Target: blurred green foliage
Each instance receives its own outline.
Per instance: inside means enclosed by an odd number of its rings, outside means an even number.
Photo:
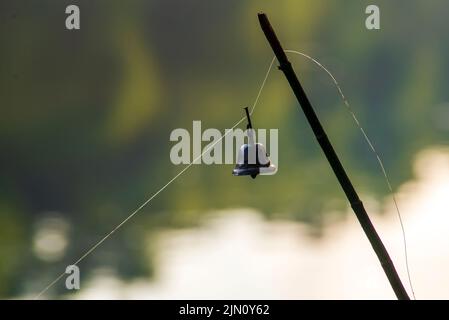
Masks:
[[[203,128],[229,128],[243,115],[241,107],[251,105],[273,54],[259,29],[256,13],[262,10],[268,14],[285,48],[302,51],[314,56],[335,74],[358,117],[380,151],[395,187],[411,177],[411,162],[415,153],[427,145],[447,143],[449,125],[440,119],[448,111],[448,47],[446,25],[449,3],[445,1],[375,1],[381,7],[381,31],[367,31],[364,26],[366,1],[307,0],[255,1],[136,1],[49,1],[2,0],[0,4],[0,107],[0,191],[0,296],[5,297],[39,290],[129,214],[135,208],[183,168],[171,164],[169,134],[175,128],[191,128],[193,120],[201,120]],[[273,69],[253,118],[255,126],[262,128],[279,128],[279,172],[276,176],[253,179],[231,177],[232,166],[194,166],[155,199],[151,204],[82,263],[82,271],[110,265],[124,278],[153,273],[147,237],[157,228],[189,226],[199,222],[202,216],[216,209],[234,207],[254,207],[267,215],[308,222],[318,234],[328,211],[345,209],[347,204],[282,74]],[[291,60],[334,145],[358,190],[381,199],[387,190],[377,163],[342,103],[328,76],[307,60],[293,55]],[[43,262],[32,251],[36,223],[49,216],[63,217],[70,225],[69,246],[60,261]],[[65,30],[65,6],[74,3],[81,8],[81,31]]]

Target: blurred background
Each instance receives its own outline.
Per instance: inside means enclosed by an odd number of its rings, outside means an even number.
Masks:
[[[201,120],[203,128],[228,129],[243,116],[242,107],[252,104],[273,55],[258,25],[257,12],[266,11],[285,49],[299,50],[315,57],[333,72],[359,119],[381,155],[398,198],[408,238],[409,260],[417,298],[449,298],[449,219],[447,214],[449,189],[449,43],[447,36],[448,1],[443,0],[425,1],[342,1],[330,0],[230,1],[129,0],[62,1],[0,0],[0,298],[32,298],[183,168],[172,164],[168,155],[173,144],[168,138],[175,127],[191,130],[193,120]],[[168,298],[322,299],[394,299],[394,295],[373,252],[346,201],[282,73],[273,68],[252,120],[256,128],[279,128],[279,171],[275,176],[253,178],[231,177],[232,165],[194,165],[77,266],[81,269],[81,290],[67,291],[62,280],[45,293],[44,298],[132,299]],[[406,283],[402,235],[392,199],[377,163],[327,75],[315,65],[297,55],[290,58],[330,138],[400,272]],[[380,6],[382,30],[368,31],[365,27],[365,9],[370,3]],[[65,9],[70,3],[80,6],[81,30],[69,31],[65,29]]]

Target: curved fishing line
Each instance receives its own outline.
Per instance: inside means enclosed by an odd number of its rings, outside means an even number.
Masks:
[[[308,55],[298,51],[292,50],[283,50],[288,53],[292,53],[303,56],[314,63],[328,74],[332,80],[338,91],[348,111],[352,117],[377,160],[377,161],[382,172],[390,193],[392,197],[399,221],[401,226],[404,249],[404,254],[407,274],[408,280],[413,297],[416,300],[415,294],[411,278],[411,274],[409,266],[408,256],[408,252],[405,228],[396,198],[391,184],[384,165],[379,154],[375,148],[371,140],[360,123],[344,94],[338,82],[331,72],[319,62],[315,59]]]
[[[339,93],[340,96],[343,102],[363,136],[369,147],[375,156],[383,175],[390,193],[392,197],[401,228],[404,248],[404,253],[407,275],[410,288],[412,292],[412,296],[416,301],[416,298],[412,282],[408,258],[408,251],[405,228],[396,197],[389,178],[382,160],[373,143],[360,123],[343,92],[338,82],[331,72],[318,61],[305,53],[293,50],[283,50],[287,53],[293,53],[302,56],[311,61],[327,73],[332,80]],[[251,116],[254,110],[262,90],[274,64],[276,57],[273,57],[265,76],[254,105],[250,112]]]
[[[86,258],[88,256],[98,247],[111,236],[120,228],[138,213],[145,207],[165,189],[173,182],[177,179],[191,167],[198,160],[207,152],[212,149],[215,145],[225,138],[228,134],[246,119],[244,116],[239,121],[234,124],[230,130],[226,130],[224,134],[215,142],[205,149],[202,153],[183,169],[171,179],[167,183],[151,196],[136,209],[123,220],[119,224],[88,250],[78,259],[71,265],[76,265]],[[251,115],[258,102],[265,85],[269,74],[273,65],[275,58],[273,58],[270,65],[260,86],[256,97],[251,108]],[[67,273],[63,272],[34,297],[34,299],[38,299],[59,281]]]

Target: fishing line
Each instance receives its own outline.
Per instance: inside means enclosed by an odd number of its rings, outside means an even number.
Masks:
[[[363,136],[376,158],[385,180],[393,200],[394,204],[400,224],[402,232],[406,269],[409,285],[412,292],[413,298],[416,300],[415,294],[411,278],[411,274],[409,266],[408,257],[408,252],[405,228],[396,198],[396,197],[391,184],[384,165],[379,154],[375,148],[371,140],[360,123],[349,103],[342,91],[341,87],[331,72],[319,62],[315,59],[308,55],[298,51],[290,50],[284,50],[288,53],[292,53],[303,56],[317,65],[329,75],[337,89],[343,102]],[[271,70],[272,65],[271,63],[270,70]]]
[[[269,66],[267,70],[264,78],[261,85],[254,103],[249,114],[252,115],[257,104],[259,100],[259,98],[265,86],[267,80],[272,68],[274,63],[276,59],[276,57],[273,57]]]
[[[319,62],[317,60],[306,54],[295,50],[283,50],[287,53],[293,53],[304,57],[315,64],[327,73],[332,80],[343,102],[363,136],[370,149],[375,156],[393,200],[396,211],[401,227],[406,269],[409,285],[412,292],[412,296],[416,301],[416,298],[412,282],[408,258],[408,251],[405,228],[396,197],[389,178],[382,160],[373,143],[360,123],[343,92],[338,82],[331,72]],[[268,69],[256,100],[257,101],[268,77],[271,71],[276,58],[273,57]],[[254,105],[250,113],[252,116],[256,105]]]
[[[207,152],[211,149],[236,127],[246,119],[243,117],[229,130],[226,131],[224,135],[211,145],[207,148],[196,158],[171,179],[167,183],[151,196],[121,222],[111,231],[107,234],[99,241],[83,254],[79,259],[75,261],[72,265],[76,265],[86,258],[89,255],[99,246],[127,222],[138,213],[145,207],[165,189],[173,182],[189,169],[189,168]],[[37,299],[59,281],[66,273],[64,272],[59,275],[59,276],[40,292],[36,295],[34,299]]]
[[[341,88],[336,79],[331,72],[315,59],[303,53],[292,50],[285,50],[285,52],[300,55],[308,59],[313,62],[326,72],[332,79],[344,103],[364,137],[370,148],[375,155],[379,164],[394,202],[401,226],[403,237],[405,257],[407,271],[409,283],[412,291],[413,296],[416,300],[409,270],[407,245],[404,226],[397,202],[389,179],[382,161],[379,155],[365,131],[358,120],[355,114],[344,95]],[[241,123],[246,119],[243,117],[233,125],[230,130],[226,130],[224,135],[215,142],[205,149],[202,153],[158,190],[153,194],[136,209],[123,220],[113,229],[76,260],[72,265],[76,265],[82,261],[88,256],[125,224],[145,207],[172,183],[188,170],[192,165],[224,138],[228,134]],[[263,90],[276,58],[273,57],[260,86],[256,97],[251,109],[250,114],[252,115],[258,103]],[[33,298],[38,299],[59,281],[66,273],[64,271]]]
[[[86,258],[88,256],[98,247],[111,236],[120,228],[145,207],[165,189],[173,182],[177,179],[191,167],[198,160],[207,152],[228,135],[234,129],[247,118],[243,117],[234,124],[230,130],[226,130],[224,134],[216,141],[208,147],[196,158],[171,179],[162,187],[158,191],[153,194],[144,202],[136,209],[123,220],[119,224],[88,250],[78,259],[71,265],[76,265]],[[258,102],[265,85],[275,59],[273,59],[267,71],[258,91],[256,98],[251,108],[251,113],[255,108]],[[67,273],[63,272],[54,280],[50,283],[41,291],[33,299],[38,299],[59,281]]]

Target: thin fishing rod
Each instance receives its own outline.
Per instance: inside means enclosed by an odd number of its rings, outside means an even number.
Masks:
[[[388,253],[372,223],[360,199],[342,165],[315,112],[300,83],[267,17],[264,13],[260,13],[258,16],[261,27],[280,65],[279,68],[284,73],[308,121],[317,140],[340,184],[355,214],[372,246],[380,262],[394,292],[399,300],[410,300],[409,296],[402,283],[400,278]]]

